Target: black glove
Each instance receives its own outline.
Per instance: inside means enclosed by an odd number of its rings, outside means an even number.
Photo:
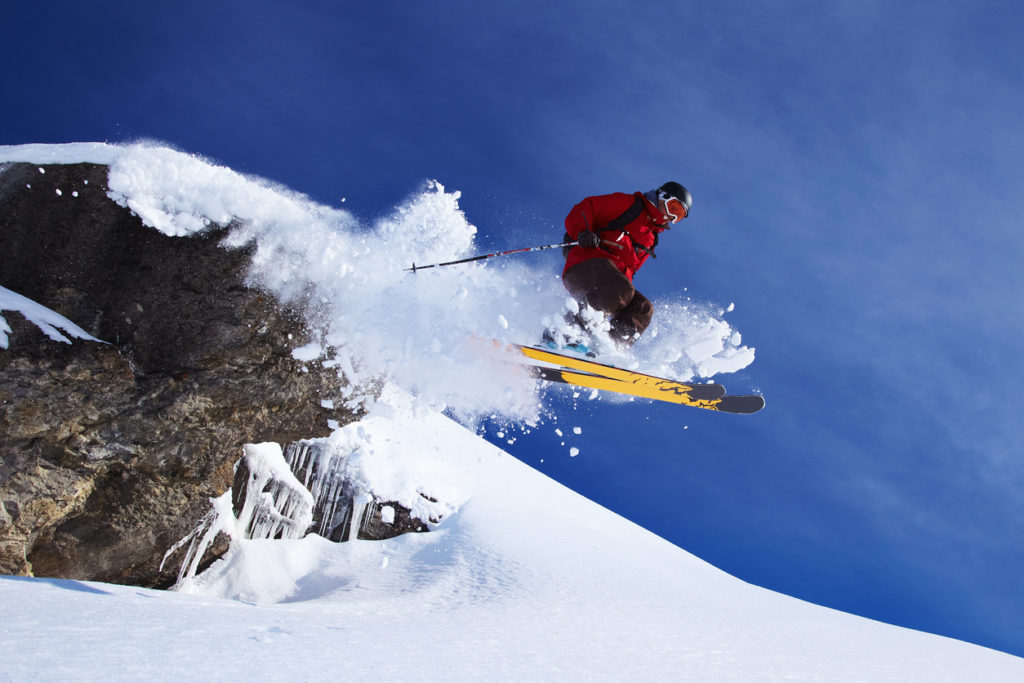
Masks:
[[[589,231],[584,231],[579,234],[577,239],[579,246],[586,248],[597,248],[600,244],[600,238],[596,233]]]

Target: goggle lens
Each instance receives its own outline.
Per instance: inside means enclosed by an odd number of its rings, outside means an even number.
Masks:
[[[672,219],[672,223],[687,217],[688,213],[686,206],[678,199],[673,197],[670,197],[665,200],[666,211]]]

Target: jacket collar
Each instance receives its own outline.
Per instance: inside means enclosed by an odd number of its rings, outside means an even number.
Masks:
[[[642,195],[646,201],[645,207],[655,226],[658,232],[671,229],[668,217],[661,212],[658,201],[657,189],[642,193],[638,192],[637,195]]]

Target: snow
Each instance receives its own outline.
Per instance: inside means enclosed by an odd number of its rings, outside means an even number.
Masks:
[[[68,337],[98,342],[102,341],[90,335],[75,324],[57,313],[15,292],[0,286],[0,313],[4,311],[14,311],[19,313],[29,321],[34,324],[48,337],[52,340],[68,344],[73,343]],[[8,349],[11,328],[4,317],[0,315],[0,349]]]
[[[320,344],[314,342],[298,348],[293,349],[291,356],[300,361],[309,362],[315,360],[323,355],[323,350]]]
[[[29,144],[10,146],[0,146],[0,162],[19,162],[37,164],[74,164],[81,163],[110,164],[124,155],[125,150],[123,146],[100,143],[71,143],[67,144]],[[45,174],[45,169],[39,168],[40,173]]]
[[[430,534],[409,534],[387,541],[329,542],[314,534],[300,539],[235,541],[228,555],[175,594],[107,584],[0,577],[2,671],[12,679],[223,680],[257,675],[262,680],[312,680],[332,676],[394,680],[728,680],[1013,681],[1024,677],[1024,660],[973,645],[871,621],[813,605],[743,583],[555,483],[436,412],[423,410],[412,396],[393,390],[365,422],[344,428],[334,445],[366,449],[357,470],[399,494],[413,479],[450,504],[447,514]],[[279,452],[266,444],[249,451],[278,462]],[[418,462],[420,470],[406,478],[400,473]]]
[[[235,517],[229,492],[212,501],[208,518],[178,546],[189,548],[175,593],[87,582],[0,577],[0,680],[59,679],[84,680],[224,680],[256,675],[265,680],[359,679],[466,680],[1024,680],[1024,660],[998,652],[829,610],[746,584],[559,485],[472,433],[473,419],[496,414],[528,426],[545,418],[536,383],[489,356],[485,341],[530,342],[569,306],[557,281],[520,260],[406,272],[407,267],[473,255],[475,230],[458,207],[459,195],[433,181],[373,226],[276,185],[155,144],[0,147],[0,160],[40,164],[90,162],[109,164],[109,195],[155,229],[177,237],[229,225],[223,246],[256,245],[251,282],[305,307],[317,330],[315,341],[292,350],[293,357],[352,380],[384,379],[379,398],[354,392],[344,399],[365,408],[368,416],[285,454],[279,443],[248,444],[240,455],[248,470],[247,490],[259,491]],[[752,363],[755,354],[713,306],[689,300],[659,302],[654,325],[620,362],[682,380],[736,371]],[[377,499],[399,503],[432,525],[430,533],[337,544],[303,532],[318,502],[341,478],[354,483],[359,507]],[[91,338],[73,323],[9,290],[0,290],[0,309],[19,311],[53,338]],[[195,574],[199,555],[219,532],[232,537],[229,553],[203,573]],[[581,425],[553,429],[559,437],[582,434]],[[387,505],[381,518],[393,524],[396,510]],[[292,469],[286,458],[299,458],[306,467]],[[4,347],[10,329],[0,317]]]

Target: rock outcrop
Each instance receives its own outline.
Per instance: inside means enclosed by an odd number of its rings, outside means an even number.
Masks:
[[[307,327],[299,310],[281,305],[270,295],[246,285],[249,249],[224,249],[219,243],[229,226],[215,226],[195,237],[169,237],[144,226],[138,218],[106,197],[106,166],[90,164],[56,165],[0,164],[0,285],[53,309],[105,343],[77,340],[72,345],[50,340],[15,312],[2,313],[12,330],[7,351],[0,350],[0,573],[88,579],[160,587],[174,583],[178,566],[159,567],[165,552],[197,527],[210,509],[210,500],[230,488],[245,443],[272,441],[282,444],[329,434],[328,419],[343,424],[359,417],[342,407],[345,386],[337,374],[293,358],[292,350],[309,342],[315,332]]]

